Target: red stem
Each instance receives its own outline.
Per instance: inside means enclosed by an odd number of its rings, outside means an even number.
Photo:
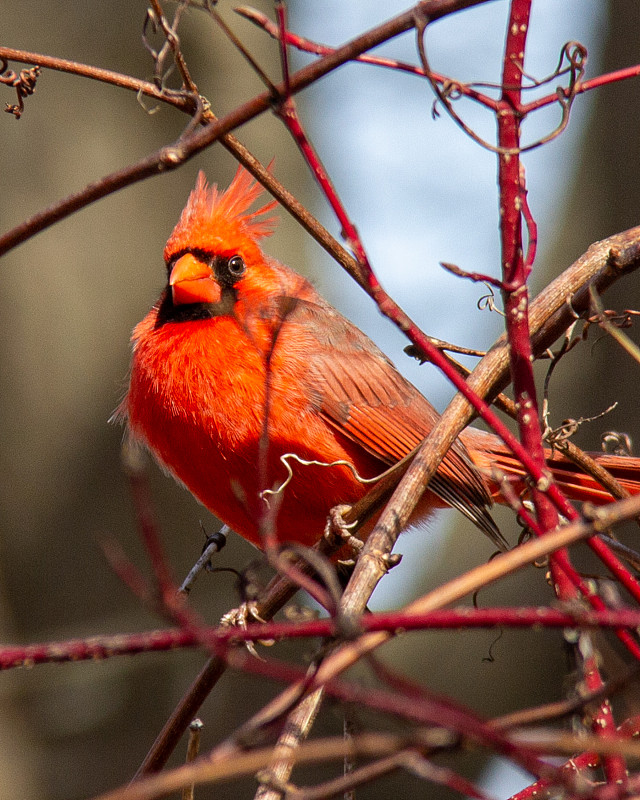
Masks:
[[[573,94],[578,94],[608,85],[640,76],[640,64],[630,67],[610,72],[582,82],[573,88]],[[521,110],[524,115],[543,107],[557,103],[558,99],[557,90],[553,93],[542,97],[523,105]],[[568,98],[568,91],[561,89],[562,94]]]
[[[510,345],[511,367],[519,429],[522,443],[541,473],[545,471],[546,465],[537,404],[528,314],[529,305],[526,268],[523,258],[522,225],[522,200],[524,193],[521,173],[522,169],[518,155],[498,154],[498,180],[500,191],[500,220],[503,284],[510,289],[504,292],[506,330]],[[512,0],[502,76],[504,86],[497,116],[499,146],[510,151],[517,150],[520,144],[520,109],[523,62],[529,23],[531,0]],[[557,511],[544,493],[535,488],[532,494],[539,523],[544,531],[552,530],[558,523]]]
[[[340,622],[332,618],[295,622],[273,622],[248,625],[244,627],[204,627],[176,628],[122,635],[108,635],[19,646],[12,645],[0,646],[0,670],[45,663],[74,662],[84,660],[94,660],[140,653],[199,647],[217,648],[221,646],[268,639],[276,641],[303,638],[341,637]],[[394,633],[398,631],[453,630],[477,628],[552,629],[576,628],[585,629],[635,629],[640,627],[640,611],[632,609],[613,610],[605,608],[598,611],[564,610],[545,607],[515,607],[477,608],[465,607],[417,613],[401,611],[370,614],[359,619],[358,626],[363,633],[384,631]]]
[[[506,329],[510,347],[511,370],[521,442],[541,471],[545,471],[546,465],[534,375],[529,323],[529,302],[527,281],[535,252],[535,234],[525,263],[523,256],[522,227],[523,202],[526,198],[523,177],[524,173],[519,155],[498,154],[500,198],[503,282],[510,290],[504,292]],[[497,117],[499,146],[510,153],[516,152],[520,145],[520,121],[522,117],[521,85],[532,0],[512,0],[509,18],[502,77],[504,87]],[[532,496],[539,523],[543,531],[553,530],[559,523],[558,512],[547,495],[535,486]],[[559,598],[566,601],[577,600],[578,590],[558,564],[558,558],[569,560],[565,550],[551,556],[551,571]],[[593,732],[612,736],[616,732],[611,710],[606,700],[591,717]],[[582,669],[584,682],[590,691],[597,691],[603,684],[594,653],[590,653],[583,657]],[[626,764],[620,756],[609,756],[603,761],[608,783],[616,785],[626,780]],[[533,221],[525,201],[524,208],[528,215],[530,230]]]

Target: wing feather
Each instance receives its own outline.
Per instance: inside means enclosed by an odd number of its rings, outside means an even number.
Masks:
[[[316,343],[308,362],[308,388],[317,412],[332,426],[386,465],[392,465],[411,453],[430,432],[438,418],[437,412],[415,387],[404,378],[382,352],[360,331],[330,306],[316,296],[315,302],[299,301],[294,309],[295,321],[313,333]],[[506,545],[487,509],[491,504],[491,498],[484,480],[460,441],[456,441],[445,457],[430,484],[431,491],[447,503],[459,509],[486,533],[503,550]]]

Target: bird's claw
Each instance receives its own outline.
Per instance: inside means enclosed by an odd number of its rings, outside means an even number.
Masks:
[[[351,509],[351,505],[343,504],[334,507],[330,510],[324,533],[325,538],[331,540],[332,537],[337,536],[347,545],[352,549],[354,556],[358,556],[363,548],[364,544],[358,537],[351,533],[351,529],[358,523],[346,523],[344,517]]]
[[[262,622],[266,621],[260,617],[256,601],[248,601],[242,603],[239,607],[232,609],[224,614],[221,618],[220,623],[222,626],[233,627],[239,627],[246,630],[250,617],[253,621]]]
[[[232,609],[224,614],[221,618],[220,625],[226,627],[237,627],[245,631],[251,622],[267,623],[259,614],[256,601],[248,601],[242,603],[239,607]],[[254,642],[248,640],[245,644],[250,653],[256,657],[261,658],[256,650]],[[271,646],[276,643],[274,639],[259,639],[258,642],[264,646]]]

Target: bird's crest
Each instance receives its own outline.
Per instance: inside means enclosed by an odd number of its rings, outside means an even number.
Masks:
[[[199,172],[195,188],[191,193],[179,220],[166,245],[165,252],[166,260],[181,249],[192,248],[235,250],[242,244],[257,244],[258,240],[271,234],[277,222],[277,217],[263,217],[277,205],[276,201],[271,202],[251,213],[246,212],[264,190],[243,167],[239,166],[232,182],[225,191],[220,193],[216,184],[209,186],[203,171]]]

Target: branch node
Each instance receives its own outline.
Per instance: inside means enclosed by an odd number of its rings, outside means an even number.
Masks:
[[[386,563],[387,570],[391,570],[401,562],[404,554],[398,553],[388,553],[390,554],[385,554],[384,559]]]
[[[184,161],[185,153],[182,148],[174,146],[164,147],[160,155],[158,168],[162,171],[164,169],[171,169],[177,167]]]

